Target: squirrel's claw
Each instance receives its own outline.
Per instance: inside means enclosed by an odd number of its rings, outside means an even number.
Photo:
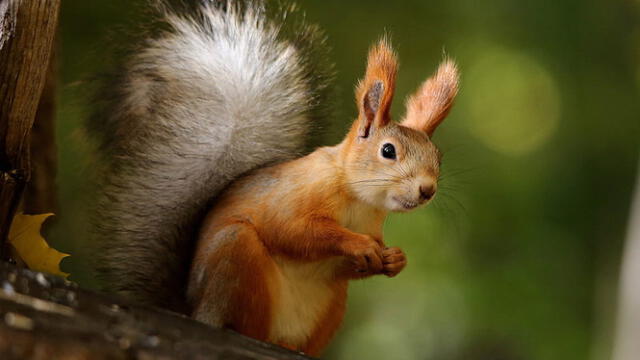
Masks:
[[[403,251],[398,247],[391,247],[383,249],[382,253],[383,269],[382,273],[389,277],[394,277],[403,270],[407,263],[406,257]]]

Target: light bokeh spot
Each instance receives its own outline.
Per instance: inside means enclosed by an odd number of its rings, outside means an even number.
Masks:
[[[493,46],[484,49],[478,59],[468,70],[464,82],[465,93],[469,94],[469,129],[480,141],[490,148],[504,154],[517,156],[528,153],[538,148],[548,140],[557,128],[560,110],[560,100],[557,84],[548,71],[531,57],[514,51]]]

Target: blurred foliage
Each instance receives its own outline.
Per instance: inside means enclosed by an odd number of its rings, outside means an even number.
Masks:
[[[386,31],[390,33],[401,59],[394,115],[401,118],[404,98],[429,75],[445,53],[458,61],[462,74],[462,91],[450,117],[434,136],[445,155],[441,189],[433,205],[413,213],[390,216],[385,227],[386,242],[405,248],[410,266],[395,279],[379,278],[353,283],[346,322],[325,357],[335,359],[607,359],[610,346],[618,268],[640,141],[640,2],[632,0],[488,1],[379,1],[299,0],[311,20],[326,28],[338,71],[339,110],[329,143],[336,143],[356,113],[351,89],[363,72],[367,47]],[[87,108],[78,99],[77,83],[104,69],[108,41],[118,42],[118,29],[136,21],[137,12],[131,7],[145,5],[139,0],[63,1],[60,44],[60,76],[64,87],[59,95],[58,132],[60,163],[58,186],[62,210],[49,236],[56,248],[74,255],[63,262],[63,269],[84,286],[96,287],[90,270],[91,248],[87,241],[84,193],[89,193],[83,165],[91,162],[78,129]]]

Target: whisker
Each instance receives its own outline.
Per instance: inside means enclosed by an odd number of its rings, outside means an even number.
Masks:
[[[352,167],[348,169],[350,169],[363,171],[367,171],[373,173],[387,176],[393,178],[398,179],[402,179],[402,177],[387,173],[379,170],[375,170],[366,168],[356,167]]]
[[[445,192],[439,195],[446,197],[444,198],[446,198],[450,199],[455,202],[456,205],[461,209],[462,209],[465,214],[468,214],[468,212],[466,208],[462,202],[452,195],[448,193]]]
[[[446,170],[439,176],[439,180],[440,180],[454,176],[456,176],[456,177],[460,175],[467,174],[480,169],[482,167],[475,167],[471,168],[468,168],[452,170]]]
[[[385,187],[389,185],[387,184],[373,184],[363,183],[365,184],[360,184],[360,186],[379,186],[377,187],[385,186]]]
[[[347,183],[348,184],[355,184],[366,183],[385,182],[396,182],[395,180],[385,179],[369,179],[365,180],[361,180]]]

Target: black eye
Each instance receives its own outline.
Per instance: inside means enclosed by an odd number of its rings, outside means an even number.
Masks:
[[[384,158],[391,159],[396,159],[396,152],[395,148],[392,144],[388,143],[387,143],[383,145],[381,149],[381,153]]]

